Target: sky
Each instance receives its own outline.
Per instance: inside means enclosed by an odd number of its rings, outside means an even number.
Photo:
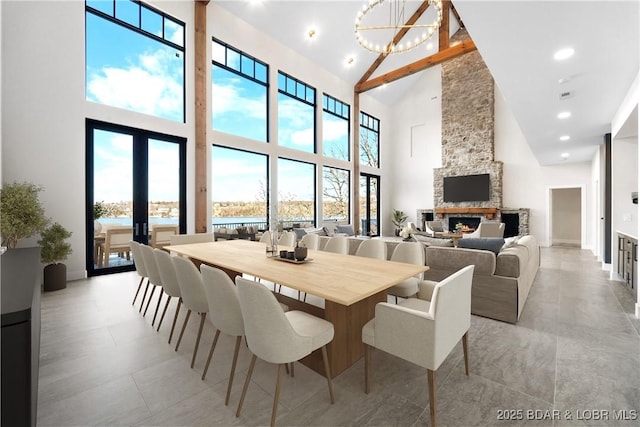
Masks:
[[[86,56],[86,96],[87,100],[180,122],[184,122],[184,59],[181,51],[87,13]],[[212,71],[212,127],[216,130],[265,142],[267,138],[267,92],[266,87],[215,65]],[[130,136],[100,131],[95,133],[94,182],[96,200],[113,201],[131,200],[132,182],[132,140]],[[212,191],[214,201],[255,200],[266,180],[266,157],[235,150],[222,150],[213,148]],[[278,141],[269,142],[305,151],[313,151],[314,119],[314,108],[289,96],[278,94]],[[150,200],[176,200],[178,193],[178,174],[167,173],[178,168],[177,145],[156,141],[150,149]],[[293,194],[302,199],[312,198],[314,179],[308,164],[278,160],[280,194]],[[323,113],[324,154],[343,157],[348,154],[340,146],[348,146],[348,121]],[[142,14],[143,28],[161,36],[162,17],[152,14]],[[181,28],[166,20],[167,30],[166,38],[181,45],[183,40]],[[122,9],[119,17],[130,22],[136,22],[138,16]],[[220,53],[219,47],[212,43],[214,57]],[[108,2],[88,2],[101,8]],[[260,67],[258,76],[267,75],[266,68]]]

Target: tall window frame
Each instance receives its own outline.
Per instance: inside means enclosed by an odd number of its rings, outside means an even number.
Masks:
[[[249,132],[255,125],[256,121],[237,125],[238,121],[242,122],[248,118],[246,110],[234,115],[234,125],[239,127],[247,131],[246,133],[230,132],[226,129],[220,128],[216,130],[215,119],[216,111],[213,108],[211,119],[211,128],[214,130],[244,137],[261,142],[269,143],[269,116],[269,65],[245,52],[242,51],[219,39],[212,37],[212,60],[211,81],[214,88],[216,68],[225,73],[228,73],[237,78],[243,79],[255,85],[264,87],[265,96],[264,107],[264,133],[261,138],[252,137]],[[246,103],[250,103],[254,100],[248,97]],[[211,103],[215,105],[216,100],[214,95]],[[240,89],[252,89],[249,87],[241,87]],[[234,102],[239,98],[237,92]],[[254,111],[249,108],[250,113]]]
[[[380,168],[380,120],[371,115],[361,111],[360,114],[360,139],[359,143],[360,151],[360,163],[375,168]],[[371,136],[375,136],[375,150],[368,150],[366,146]]]
[[[186,23],[138,0],[85,0],[85,49],[90,49],[87,45],[87,31],[88,21],[87,16],[90,14],[150,39],[179,52],[182,58],[181,83],[182,90],[181,97],[181,115],[180,119],[167,117],[142,110],[130,108],[98,101],[89,98],[89,73],[87,69],[89,64],[85,63],[85,99],[111,106],[170,120],[186,123],[186,80],[185,76],[186,66]],[[85,58],[91,56],[86,51]],[[158,18],[161,22],[158,25]]]
[[[292,227],[295,222],[310,222],[317,225],[317,205],[318,201],[317,186],[317,174],[318,164],[314,162],[310,162],[288,157],[279,156],[277,159],[277,169],[278,173],[277,180],[278,186],[277,190],[278,198],[277,208],[278,214],[278,221],[285,227]],[[287,162],[293,165],[301,165],[310,166],[312,171],[308,174],[312,181],[304,188],[312,188],[311,206],[306,209],[310,212],[311,218],[305,218],[289,216],[285,218],[282,211],[290,209],[285,204],[297,201],[304,202],[298,194],[291,194],[298,199],[291,198],[289,194],[283,193],[283,188],[288,184],[294,183],[298,185],[303,181],[299,178],[294,181],[286,179],[285,172],[285,165]]]
[[[279,69],[278,74],[278,132],[279,138],[278,145],[308,153],[317,153],[317,125],[316,110],[317,106],[316,89],[300,80],[293,77]],[[283,113],[284,109],[282,104],[287,98],[301,102],[303,106],[311,107],[312,125],[312,139],[309,149],[298,148],[296,145],[303,145],[294,143],[292,137],[291,140],[283,138],[285,134],[282,124],[285,115]],[[299,135],[304,135],[304,130],[294,130]],[[300,114],[295,120],[300,120]]]
[[[268,154],[223,145],[213,144],[211,155],[212,167],[211,186],[212,184],[211,193],[212,223],[213,228],[222,226],[230,228],[234,228],[243,226],[256,225],[260,229],[268,229],[270,222],[270,206],[271,202],[269,196],[270,174],[270,170],[269,166],[270,158]],[[216,192],[214,183],[215,177],[215,172],[216,168],[213,166],[216,160],[215,157],[217,149],[227,150],[244,154],[254,156],[258,159],[262,157],[264,161],[264,181],[262,190],[263,194],[256,194],[256,198],[260,197],[264,197],[265,207],[265,221],[241,221],[231,222],[227,221],[223,224],[220,220],[218,224],[215,222],[216,218],[214,213],[216,200]],[[226,217],[218,217],[221,218],[246,218],[246,216]],[[234,187],[240,185],[235,179],[234,181]],[[229,184],[230,180],[225,180],[225,184]],[[222,202],[230,202],[230,200],[219,201]]]
[[[323,220],[336,219],[339,221],[349,220],[351,216],[351,170],[325,165],[322,168],[322,177],[323,181],[322,192],[322,198]],[[344,205],[342,215],[336,215],[340,209],[340,204]],[[330,202],[334,205],[329,205]]]
[[[322,123],[323,127],[323,143],[322,147],[324,156],[330,157],[346,161],[350,161],[351,157],[350,143],[351,123],[350,106],[334,97],[327,94],[323,93],[322,105],[323,109]],[[334,146],[339,144],[330,144],[330,140],[327,139],[328,135],[333,135],[327,126],[329,120],[334,118],[345,122],[337,122],[346,126],[346,138],[340,143],[344,145],[343,149],[345,155],[341,157],[332,152]],[[340,147],[335,149],[340,151]]]

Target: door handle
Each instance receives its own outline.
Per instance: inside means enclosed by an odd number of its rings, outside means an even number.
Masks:
[[[143,235],[145,235],[146,237],[147,233],[147,223],[145,223],[147,222],[143,223]]]

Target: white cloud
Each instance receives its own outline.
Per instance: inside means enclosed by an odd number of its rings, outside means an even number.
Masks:
[[[214,119],[225,114],[233,113],[260,119],[266,119],[266,94],[261,96],[252,98],[248,96],[240,85],[240,79],[226,79],[225,84],[212,83],[212,114]]]
[[[335,119],[327,119],[328,115],[324,115],[323,132],[323,138],[325,141],[342,140],[348,136],[348,124],[345,120]]]
[[[154,52],[142,54],[137,58],[137,62],[124,68],[112,67],[105,67],[98,71],[91,74],[87,86],[87,95],[90,100],[104,104],[171,119],[181,119],[183,114],[182,61],[176,59],[173,51],[160,49]]]

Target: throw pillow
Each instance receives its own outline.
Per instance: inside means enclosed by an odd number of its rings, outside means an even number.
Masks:
[[[355,233],[352,225],[337,225],[336,228],[336,232],[339,233],[344,233],[348,235],[349,236],[353,236]]]
[[[519,236],[515,236],[513,237],[505,238],[504,240],[504,244],[501,249],[502,250],[503,250],[516,245],[519,239]]]
[[[448,239],[436,238],[419,234],[414,234],[414,238],[415,240],[424,244],[428,246],[454,247],[452,239]]]
[[[466,238],[458,240],[458,248],[468,248],[473,249],[488,250],[493,252],[497,255],[500,251],[504,243],[504,238]]]
[[[307,234],[307,232],[305,229],[301,228],[293,228],[294,233],[295,231],[296,236],[296,240],[301,240],[303,236]]]

